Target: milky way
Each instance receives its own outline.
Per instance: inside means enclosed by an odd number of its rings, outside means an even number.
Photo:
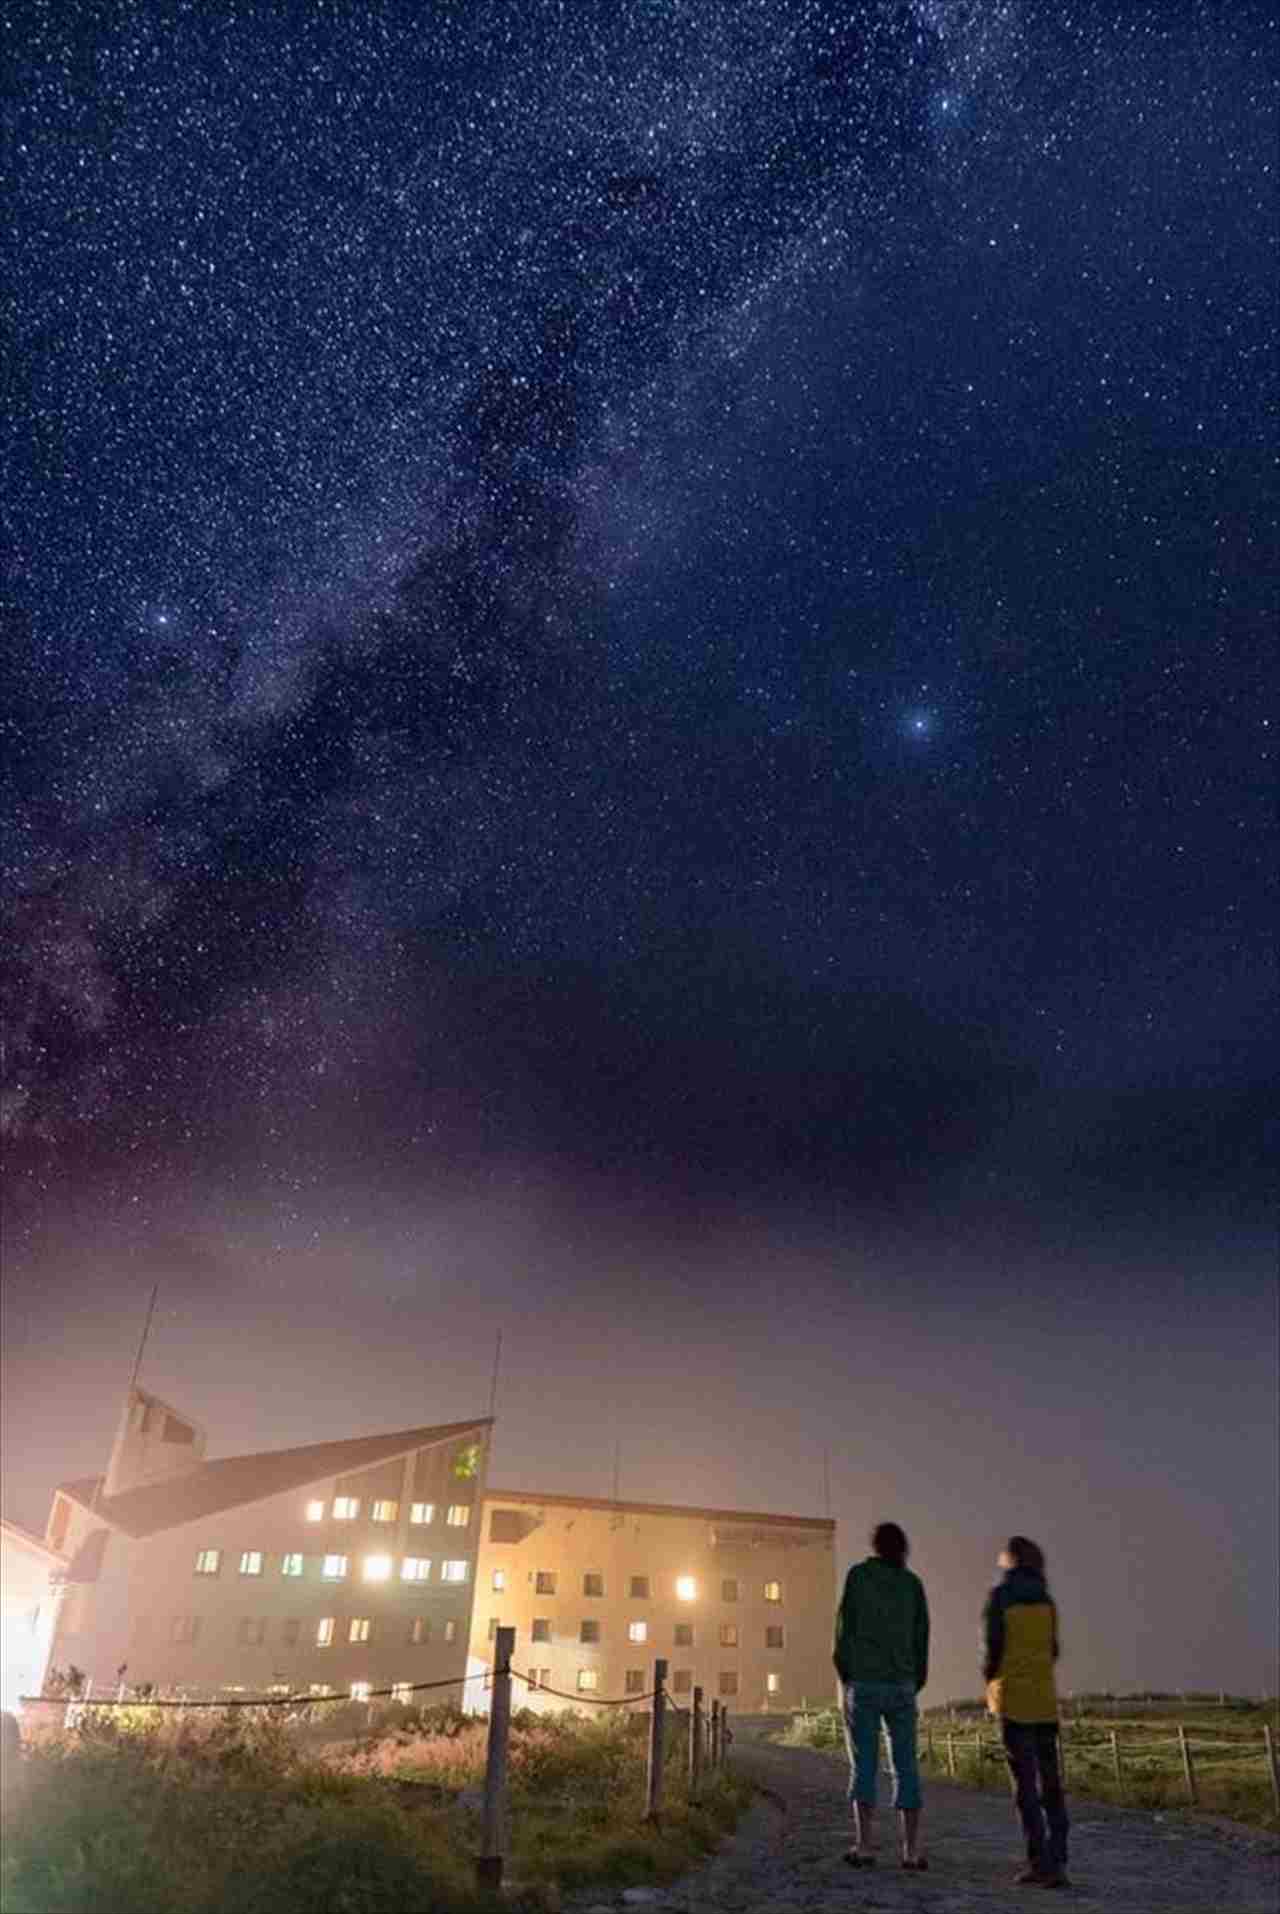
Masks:
[[[1090,1081],[1089,1028],[1153,1048],[1219,960],[1191,910],[1171,977],[1155,977],[1125,897],[1190,892],[1207,845],[1205,743],[1240,754],[1231,829],[1243,835],[1265,738],[1242,717],[1254,665],[1236,650],[1257,627],[1248,490],[1263,449],[1249,376],[1259,340],[1265,41],[1247,8],[1228,24],[1199,9],[800,5],[376,7],[348,17],[246,8],[32,9],[8,94],[17,161],[17,301],[25,433],[12,458],[17,587],[6,627],[7,1127],[26,1141],[102,1134],[148,1150],[202,1134],[234,1078],[305,1113],[318,1080],[380,1084],[406,1021],[446,1048],[476,1010],[438,1002],[438,968],[533,969],[555,1005],[576,966],[609,1003],[603,1049],[623,1056],[702,1017],[702,966],[741,981],[719,997],[729,1055],[766,1030],[868,1029],[865,992],[905,995],[877,1081],[901,1080],[903,1054],[972,1047],[936,1019],[996,1019],[986,1073],[1002,1087],[1064,1052]],[[1048,948],[1063,930],[1045,872],[1093,820],[1115,841],[1084,955]],[[1247,1018],[1258,995],[1249,900],[1235,893],[1228,943]],[[540,1131],[581,1092],[530,1059]],[[676,979],[660,1005],[609,966]]]

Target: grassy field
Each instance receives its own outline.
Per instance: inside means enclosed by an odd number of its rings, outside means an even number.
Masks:
[[[309,1748],[281,1720],[247,1710],[201,1717],[199,1733],[139,1712],[122,1726],[89,1716],[72,1735],[48,1739],[25,1756],[19,1788],[8,1790],[0,1868],[0,1909],[6,1914],[365,1914],[466,1914],[489,1905],[471,1886],[479,1833],[478,1791],[484,1768],[485,1724],[444,1710],[421,1715],[406,1710],[360,1741]],[[538,1909],[557,1906],[559,1887],[614,1886],[669,1880],[717,1845],[750,1793],[724,1772],[707,1784],[696,1807],[685,1803],[681,1747],[673,1746],[661,1829],[643,1821],[645,1745],[641,1722],[516,1716],[510,1741],[510,1852],[506,1875],[526,1888],[510,1906]]]
[[[1270,1725],[1274,1744],[1280,1748],[1280,1710],[1274,1702],[1264,1704],[1190,1696],[1168,1699],[1083,1697],[1063,1712],[1061,1733],[1068,1791],[1074,1795],[1151,1809],[1198,1811],[1190,1803],[1176,1729],[1183,1727],[1191,1753],[1200,1810],[1273,1831],[1280,1829],[1263,1743],[1263,1725]],[[920,1716],[919,1745],[922,1770],[985,1788],[1006,1794],[1009,1781],[996,1726],[977,1701],[934,1710]],[[799,1745],[844,1749],[839,1717],[832,1710],[797,1719],[782,1737]],[[1119,1752],[1119,1780],[1114,1766]]]

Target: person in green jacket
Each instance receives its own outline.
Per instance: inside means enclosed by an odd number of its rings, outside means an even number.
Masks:
[[[905,1566],[910,1547],[903,1529],[894,1522],[881,1522],[871,1534],[872,1555],[850,1568],[837,1614],[833,1659],[842,1687],[843,1718],[850,1761],[849,1795],[855,1840],[844,1858],[853,1866],[873,1865],[872,1833],[876,1800],[880,1721],[886,1724],[890,1743],[895,1805],[900,1821],[902,1867],[923,1872],[927,1865],[919,1846],[921,1795],[916,1753],[916,1696],[926,1683],[928,1667],[929,1615],[923,1583]]]

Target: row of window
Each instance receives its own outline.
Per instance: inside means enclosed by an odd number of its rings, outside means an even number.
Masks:
[[[600,1685],[599,1670],[581,1667],[577,1672],[576,1687],[580,1693],[597,1692]],[[737,1670],[720,1670],[718,1678],[718,1692],[721,1697],[736,1696],[739,1692],[739,1675]],[[639,1695],[645,1692],[646,1671],[642,1669],[627,1669],[624,1675],[624,1693]],[[674,1693],[688,1694],[693,1688],[693,1670],[677,1669],[672,1672],[670,1687]],[[551,1687],[551,1669],[531,1670],[528,1684],[530,1689]],[[766,1692],[772,1695],[781,1693],[782,1677],[777,1671],[769,1671],[765,1677]]]
[[[345,1637],[341,1634],[338,1617],[326,1616],[305,1624],[300,1618],[286,1618],[279,1622],[274,1638],[280,1647],[293,1648],[302,1645],[305,1631],[308,1643],[317,1647],[330,1647],[340,1638],[352,1643],[368,1643],[375,1637],[375,1618],[364,1616],[345,1617]],[[258,1617],[240,1617],[237,1626],[237,1641],[246,1646],[264,1645],[268,1639],[268,1620]],[[172,1618],[169,1637],[174,1643],[193,1644],[201,1639],[202,1617],[185,1615]],[[412,1645],[425,1645],[433,1639],[432,1617],[418,1615],[409,1620],[404,1638]],[[449,1617],[440,1624],[440,1639],[451,1645],[458,1639],[458,1620]],[[386,1636],[389,1626],[399,1629],[402,1623],[388,1624],[385,1618],[378,1618],[376,1626],[380,1638]]]
[[[340,1496],[334,1498],[331,1507],[322,1499],[309,1500],[306,1506],[306,1519],[310,1522],[322,1522],[327,1516],[334,1521],[353,1521],[359,1519],[363,1505],[360,1497]],[[375,1523],[388,1524],[398,1522],[401,1504],[397,1499],[380,1498],[371,1501],[367,1519]],[[428,1525],[434,1522],[437,1512],[435,1503],[414,1501],[410,1506],[409,1520],[412,1525]],[[467,1527],[471,1521],[472,1504],[466,1503],[446,1506],[445,1521],[448,1526]]]
[[[684,1575],[674,1578],[674,1591],[677,1599],[684,1603],[699,1600],[699,1586],[696,1577]],[[534,1576],[535,1593],[554,1596],[559,1588],[557,1571],[537,1570]],[[590,1598],[602,1598],[606,1595],[605,1577],[598,1573],[585,1573],[582,1578],[582,1594]],[[652,1582],[650,1576],[637,1575],[629,1577],[629,1600],[651,1600]],[[720,1600],[725,1603],[736,1603],[740,1598],[742,1585],[738,1579],[727,1578],[720,1582]],[[780,1581],[770,1579],[761,1584],[763,1600],[769,1603],[780,1604],[784,1598]],[[506,1587],[506,1571],[500,1568],[493,1571],[493,1588],[498,1591]]]
[[[635,1645],[658,1639],[656,1633],[651,1635],[649,1622],[642,1620],[633,1620],[627,1624],[627,1640]],[[579,1624],[578,1641],[585,1644],[599,1643],[602,1639],[602,1623],[592,1619],[582,1619]],[[721,1622],[718,1628],[718,1642],[721,1647],[737,1647],[741,1645],[739,1623]],[[677,1623],[673,1625],[672,1638],[674,1647],[693,1647],[695,1643],[695,1629],[691,1623]],[[531,1627],[531,1640],[535,1643],[549,1643],[553,1639],[551,1618],[534,1618]],[[785,1647],[785,1631],[781,1624],[765,1626],[765,1648],[780,1650]],[[494,1639],[500,1620],[491,1616],[488,1626],[489,1640]]]
[[[386,1582],[394,1579],[394,1558],[388,1554],[373,1554],[362,1557],[361,1578],[367,1582]],[[431,1579],[432,1559],[406,1555],[400,1562],[399,1579],[406,1582],[425,1582]],[[223,1550],[215,1547],[199,1549],[196,1554],[194,1573],[204,1577],[218,1577],[222,1571]],[[346,1554],[330,1553],[318,1558],[322,1580],[344,1580],[348,1574],[351,1560]],[[262,1577],[267,1559],[261,1550],[244,1550],[239,1555],[239,1575],[248,1578]],[[439,1580],[449,1584],[466,1583],[469,1575],[469,1563],[465,1558],[441,1561]],[[307,1559],[301,1552],[289,1552],[280,1557],[280,1574],[287,1578],[303,1578]]]

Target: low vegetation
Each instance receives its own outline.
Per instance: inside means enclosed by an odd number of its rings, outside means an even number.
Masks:
[[[1264,1745],[1263,1726],[1270,1726],[1274,1744],[1280,1747],[1280,1710],[1275,1704],[1206,1696],[1089,1697],[1064,1707],[1061,1727],[1068,1791],[1074,1795],[1153,1810],[1212,1813],[1275,1832],[1280,1826]],[[970,1785],[1007,1793],[1008,1777],[997,1729],[979,1701],[931,1711],[920,1718],[919,1747],[922,1771]],[[833,1709],[795,1718],[780,1738],[787,1743],[843,1752],[843,1733],[838,1713]],[[1191,1754],[1198,1804],[1191,1807],[1177,1729],[1184,1728]],[[1117,1750],[1121,1761],[1119,1781],[1114,1768]]]
[[[73,1733],[47,1737],[29,1750],[6,1800],[0,1886],[2,1914],[380,1914],[461,1914],[491,1905],[473,1888],[486,1724],[448,1711],[397,1711],[375,1734],[341,1743],[308,1745],[307,1722],[248,1709],[182,1717],[140,1707],[119,1718],[88,1712]],[[509,1877],[525,1886],[512,1905],[536,1909],[556,1904],[557,1888],[670,1880],[715,1845],[732,1824],[749,1790],[726,1773],[713,1778],[696,1806],[686,1804],[679,1748],[673,1750],[662,1826],[644,1823],[644,1739],[639,1722],[521,1715],[512,1726]]]

